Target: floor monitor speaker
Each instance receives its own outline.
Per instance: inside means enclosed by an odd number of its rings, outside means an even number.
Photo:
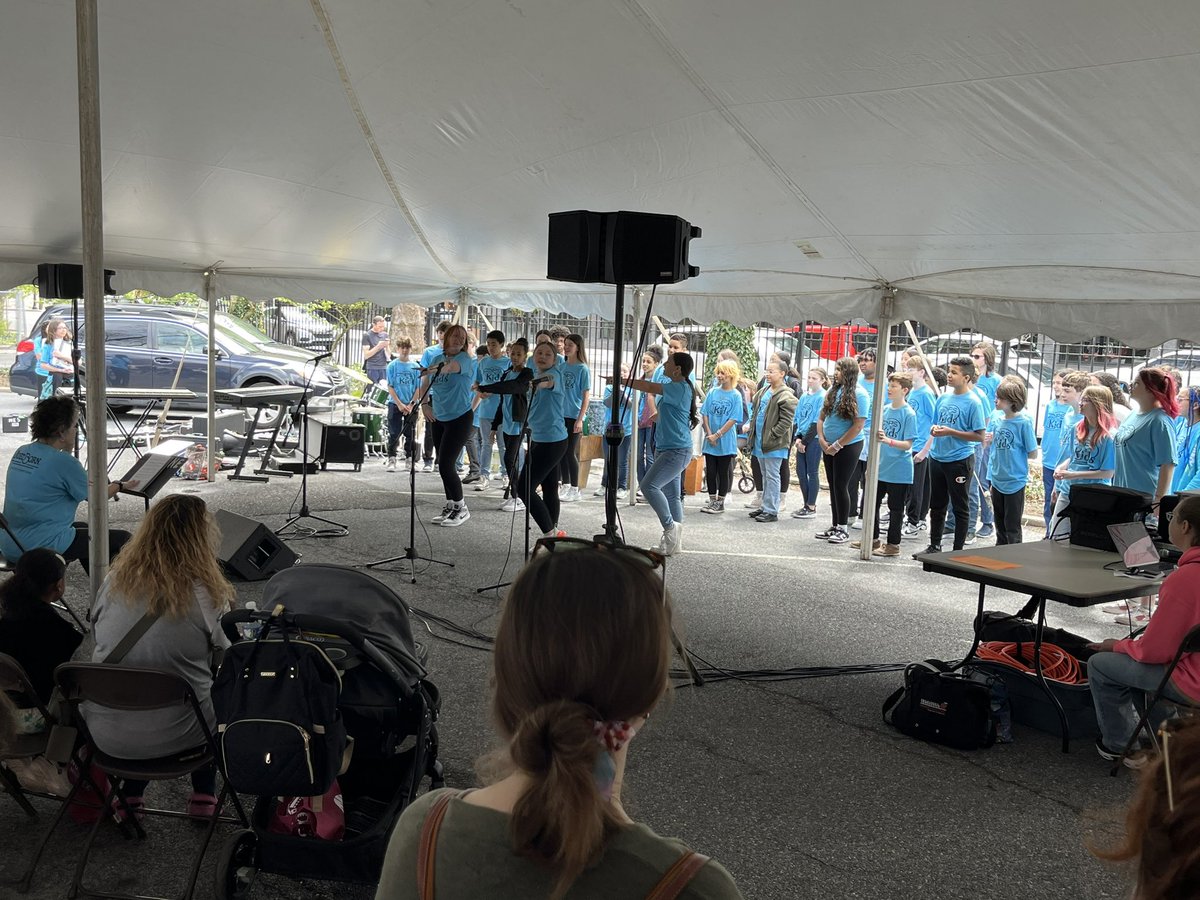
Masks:
[[[294,565],[298,558],[296,553],[273,532],[262,523],[224,510],[217,510],[215,518],[221,535],[221,542],[218,557],[229,575],[245,581],[265,580],[275,573]]]

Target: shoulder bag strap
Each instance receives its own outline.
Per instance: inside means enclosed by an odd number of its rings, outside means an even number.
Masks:
[[[461,791],[456,793],[448,792],[441,795],[432,805],[422,826],[417,857],[417,871],[418,893],[420,900],[435,900],[435,868],[436,844],[440,828],[447,812],[450,801],[466,796],[469,791]]]
[[[647,900],[675,900],[695,876],[711,858],[687,849],[667,871],[647,896]]]
[[[124,636],[114,649],[102,660],[102,664],[113,665],[119,664],[133,647],[145,634],[159,617],[151,613],[145,613]]]

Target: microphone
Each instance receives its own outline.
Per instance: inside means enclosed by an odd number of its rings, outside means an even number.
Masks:
[[[331,351],[312,358],[309,361],[314,363],[330,357],[334,354]]]
[[[542,376],[532,379],[530,383],[532,385],[536,385],[553,381],[553,376],[547,376]]]
[[[444,360],[434,366],[420,369],[421,374],[435,373],[439,372],[446,365],[446,361]]]

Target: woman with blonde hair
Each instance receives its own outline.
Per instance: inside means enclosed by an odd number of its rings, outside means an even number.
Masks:
[[[222,613],[229,609],[235,593],[218,562],[219,532],[203,500],[183,494],[165,497],[152,505],[136,534],[116,558],[93,607],[94,662],[104,663],[126,636],[148,618],[150,625],[118,661],[121,665],[159,669],[178,674],[190,684],[211,727],[216,725],[211,698],[211,650],[229,646],[218,622]],[[180,705],[170,709],[130,712],[85,703],[82,710],[95,745],[107,754],[134,759],[153,759],[204,745],[205,735],[190,706]],[[209,816],[215,805],[215,764],[192,772],[193,791],[187,809],[190,815]],[[142,805],[146,782],[125,781],[124,794],[134,814]]]
[[[396,823],[375,900],[420,896],[510,898],[651,897],[669,872],[685,872],[683,892],[662,895],[719,900],[741,896],[725,868],[629,819],[621,804],[621,785],[630,744],[668,688],[671,653],[671,604],[662,579],[664,560],[658,554],[626,547],[611,548],[576,539],[543,539],[509,591],[497,632],[493,657],[491,712],[503,746],[492,762],[502,778],[473,792],[432,791],[411,804]],[[424,895],[417,891],[417,871],[432,858],[434,871],[425,870]]]
[[[746,404],[736,386],[742,374],[737,361],[723,360],[715,366],[716,387],[707,394],[700,409],[701,421],[705,437],[703,451],[705,462],[708,500],[700,512],[711,514],[725,513],[725,500],[731,489],[734,462],[738,452],[737,441],[739,427],[747,417]]]

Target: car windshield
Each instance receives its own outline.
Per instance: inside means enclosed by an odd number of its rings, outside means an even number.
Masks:
[[[228,333],[236,334],[244,345],[252,346],[259,346],[273,342],[272,338],[245,320],[225,314],[217,314],[216,321],[219,328]]]

